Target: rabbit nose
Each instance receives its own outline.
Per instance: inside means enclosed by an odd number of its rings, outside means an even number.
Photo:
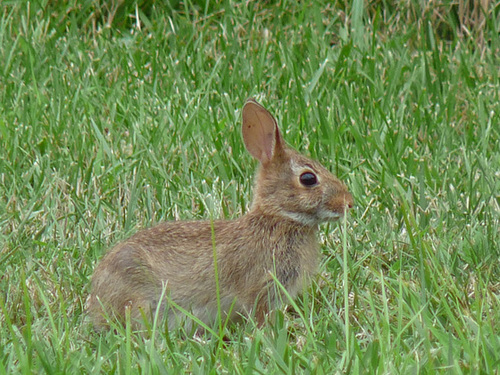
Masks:
[[[351,194],[347,192],[344,198],[345,202],[345,206],[346,212],[348,209],[352,209],[354,205],[353,203],[353,199]]]

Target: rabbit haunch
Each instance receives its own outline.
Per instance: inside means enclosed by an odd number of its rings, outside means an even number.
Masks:
[[[316,272],[319,259],[319,247],[316,237],[319,222],[339,219],[352,205],[352,197],[343,184],[320,164],[302,155],[286,145],[280,134],[274,116],[252,99],[248,99],[243,109],[243,138],[246,148],[260,163],[254,186],[254,197],[250,212],[235,220],[165,222],[149,229],[143,230],[111,249],[97,267],[92,279],[92,289],[89,301],[89,313],[96,328],[107,327],[107,316],[124,322],[126,309],[130,309],[131,318],[137,328],[144,318],[150,318],[159,306],[162,316],[166,314],[170,328],[177,326],[178,310],[160,297],[165,288],[169,301],[193,313],[200,320],[210,325],[214,323],[218,312],[213,252],[212,227],[215,241],[221,310],[226,315],[231,310],[231,320],[237,320],[243,315],[253,315],[261,325],[266,315],[282,298],[275,281],[275,277],[293,298],[302,289],[305,281]]]

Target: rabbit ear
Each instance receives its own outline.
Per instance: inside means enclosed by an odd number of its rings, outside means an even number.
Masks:
[[[257,159],[263,164],[270,162],[277,153],[281,151],[282,147],[281,142],[281,138],[275,118],[262,106],[253,99],[248,99],[244,106],[242,115],[243,119],[242,132],[245,145],[250,154]]]

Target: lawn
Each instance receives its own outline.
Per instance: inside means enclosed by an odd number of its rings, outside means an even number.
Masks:
[[[0,21],[0,335],[0,373],[183,373],[202,374],[215,373],[492,374],[500,372],[500,6],[491,0],[485,18],[462,15],[456,2],[384,1],[325,2],[268,2],[196,1],[114,6],[112,1],[2,2]],[[322,260],[318,276],[300,298],[277,311],[266,326],[257,329],[253,321],[197,336],[158,324],[142,335],[123,327],[103,333],[94,332],[84,311],[94,268],[109,247],[142,228],[167,220],[234,218],[247,211],[250,201],[256,163],[244,148],[240,130],[242,105],[248,97],[255,97],[276,116],[287,143],[319,161],[346,183],[356,202],[346,221],[320,225]]]

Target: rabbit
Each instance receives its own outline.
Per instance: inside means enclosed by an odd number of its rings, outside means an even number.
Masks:
[[[245,103],[242,112],[242,133],[245,146],[251,155],[260,162],[254,185],[254,197],[249,211],[241,217],[231,220],[165,222],[151,228],[140,231],[109,251],[98,265],[92,278],[88,311],[96,331],[110,326],[106,317],[113,317],[124,325],[127,308],[135,329],[144,326],[144,319],[152,319],[158,307],[162,318],[167,317],[170,329],[180,326],[179,306],[210,327],[218,320],[219,307],[223,318],[236,323],[242,316],[253,317],[259,326],[264,325],[268,313],[276,308],[283,296],[283,287],[293,299],[318,269],[320,251],[317,239],[318,223],[338,220],[353,206],[353,199],[346,186],[320,164],[302,155],[287,145],[279,131],[275,118],[251,97]],[[218,279],[218,297],[215,275],[216,264]],[[277,287],[276,279],[283,286]]]

